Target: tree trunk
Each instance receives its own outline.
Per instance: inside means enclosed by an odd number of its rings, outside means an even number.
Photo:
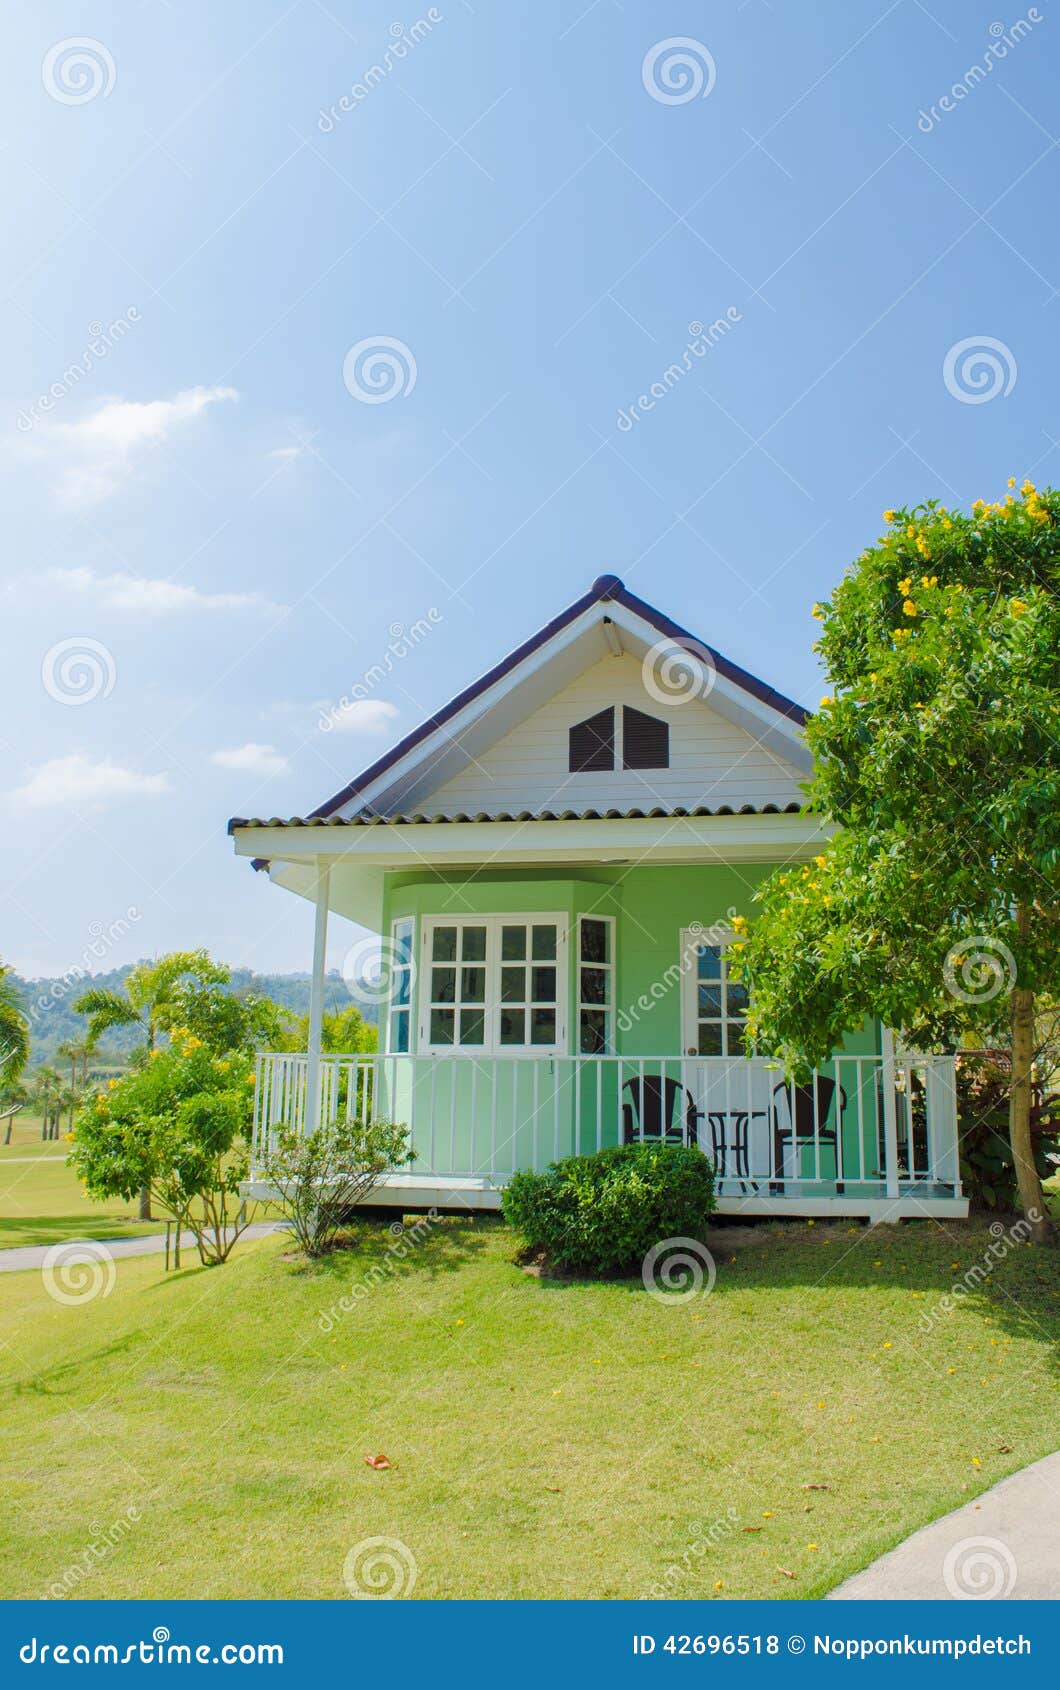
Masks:
[[[1035,1161],[1031,1130],[1032,1070],[1034,1038],[1034,993],[1029,989],[1017,985],[1011,993],[1012,1073],[1009,1106],[1009,1128],[1021,1208],[1031,1226],[1031,1236],[1036,1244],[1050,1244],[1056,1239]],[[1017,906],[1017,922],[1020,938],[1025,940],[1029,927],[1029,913],[1024,906]]]
[[[151,1193],[149,1185],[144,1185],[139,1191],[139,1219],[143,1221],[149,1221],[153,1219],[151,1208]]]

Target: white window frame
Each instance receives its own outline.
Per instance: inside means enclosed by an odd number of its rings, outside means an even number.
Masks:
[[[388,965],[391,985],[386,1007],[385,1050],[387,1054],[410,1055],[415,1052],[418,1011],[416,975],[417,968],[416,919],[413,914],[392,918],[389,933],[389,956],[384,958],[384,965]],[[407,1050],[403,1052],[397,1049],[394,1035],[395,1017],[406,1012],[408,1016],[409,1036]],[[408,962],[407,969],[396,962],[399,952],[399,931],[402,927],[409,929]],[[407,971],[409,976],[409,994],[406,1004],[399,1004],[396,1000],[397,975]]]
[[[720,950],[722,967],[721,982],[723,987],[728,983],[726,951],[736,937],[735,929],[723,924],[704,925],[696,928],[682,928],[680,934],[681,983],[681,1049],[688,1058],[706,1061],[715,1058],[699,1055],[698,976],[698,960],[695,954],[702,945],[715,946]],[[715,1054],[718,1059],[746,1058],[747,1052],[742,1049],[729,1050],[729,1029],[733,1019],[724,1014],[724,996],[719,1020],[722,1032],[722,1051]]]
[[[581,1048],[581,1019],[583,1011],[596,1012],[603,1011],[605,1019],[605,1041],[602,1055],[615,1055],[617,957],[616,953],[616,921],[614,916],[583,912],[576,917],[576,945],[574,961],[576,1014],[572,1032],[574,1055],[589,1056]],[[581,941],[582,925],[587,921],[602,923],[608,928],[608,962],[603,964],[583,962]],[[583,967],[595,968],[605,973],[608,980],[607,996],[604,1005],[584,1003],[581,992],[581,972]]]
[[[501,914],[434,914],[422,916],[419,946],[418,1029],[418,1053],[428,1055],[473,1058],[480,1057],[551,1057],[567,1054],[569,985],[568,942],[569,917],[561,911],[514,911]],[[535,925],[555,925],[557,938],[555,967],[557,971],[556,1038],[554,1044],[499,1044],[501,929],[506,926],[531,927]],[[485,1029],[487,1036],[483,1045],[433,1044],[430,1039],[431,981],[433,934],[438,927],[486,927]]]

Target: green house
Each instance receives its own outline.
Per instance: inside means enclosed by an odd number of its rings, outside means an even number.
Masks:
[[[779,866],[803,865],[820,852],[829,830],[802,812],[805,711],[630,592],[617,577],[608,576],[307,817],[232,820],[235,852],[316,908],[309,1050],[260,1057],[253,1192],[264,1195],[261,1152],[281,1122],[310,1127],[342,1111],[383,1115],[409,1124],[417,1155],[410,1171],[392,1175],[377,1199],[403,1208],[494,1208],[509,1174],[636,1137],[697,1143],[715,1163],[720,1210],[751,1215],[962,1215],[952,1058],[904,1052],[876,1021],[865,1025],[806,1084],[796,1085],[744,1039],[745,994],[728,972],[734,918],[751,914],[756,885]],[[333,910],[381,936],[380,1053],[370,1056],[321,1053],[320,1028],[328,917]]]

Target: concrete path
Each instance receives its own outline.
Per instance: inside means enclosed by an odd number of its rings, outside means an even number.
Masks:
[[[86,1251],[86,1257],[100,1259],[100,1251],[115,1260],[165,1252],[165,1233],[110,1240],[86,1240],[70,1239],[57,1241],[64,1254],[64,1260],[76,1261],[78,1248]],[[49,1246],[24,1246],[0,1250],[0,1272],[42,1268],[49,1251],[58,1247],[54,1244]],[[284,1227],[284,1222],[273,1222],[251,1224],[241,1235],[240,1241],[263,1237]],[[182,1267],[198,1263],[194,1234],[189,1231],[181,1234]]]
[[[0,1170],[5,1166],[44,1163],[66,1163],[67,1157],[60,1155],[48,1155],[13,1157],[0,1156]]]
[[[828,1599],[1055,1599],[1060,1596],[1060,1456],[1058,1452],[1012,1475],[972,1502],[926,1527],[829,1594]]]

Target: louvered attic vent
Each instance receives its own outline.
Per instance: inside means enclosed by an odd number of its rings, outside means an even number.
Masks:
[[[622,712],[622,767],[630,771],[669,768],[669,723],[625,705]],[[569,772],[613,771],[615,767],[615,708],[610,707],[583,722],[573,725],[569,731]]]
[[[669,723],[626,705],[623,709],[623,768],[634,770],[660,769],[669,767]]]
[[[596,771],[612,771],[615,765],[614,743],[615,731],[615,709],[610,707],[583,722],[573,725],[569,731],[569,772]]]

